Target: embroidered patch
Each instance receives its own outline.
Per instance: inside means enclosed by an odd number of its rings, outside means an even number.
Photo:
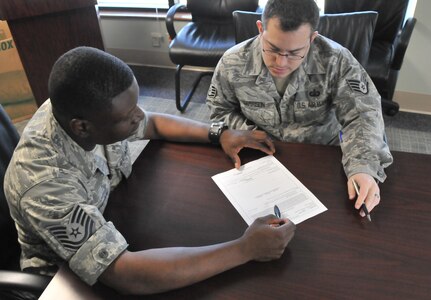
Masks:
[[[56,225],[48,227],[48,229],[56,238],[63,246],[66,249],[72,251],[77,251],[81,246],[92,234],[94,230],[94,222],[91,218],[81,207],[77,205],[71,213],[71,216],[67,225]]]
[[[321,92],[322,91],[316,90],[314,87],[312,91],[309,91],[308,95],[311,97],[316,98],[320,96]]]
[[[212,84],[211,84],[208,91],[207,97],[210,98],[215,98],[217,95],[217,91],[216,87]]]
[[[368,82],[364,77],[360,80],[350,79],[347,79],[347,82],[352,91],[357,92],[359,92],[363,94],[368,94]]]

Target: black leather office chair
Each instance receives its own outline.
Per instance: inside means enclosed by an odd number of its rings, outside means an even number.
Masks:
[[[376,26],[368,63],[366,69],[372,79],[382,98],[382,103],[383,111],[388,115],[395,115],[399,109],[399,105],[393,99],[397,80],[403,61],[406,50],[416,22],[416,18],[411,18],[405,19],[410,0],[353,0],[349,1],[343,0],[325,0],[325,13],[337,13],[363,11],[376,11],[379,15]]]
[[[180,89],[180,76],[181,70],[185,65],[201,67],[207,67],[214,68],[225,51],[235,45],[234,28],[232,16],[233,10],[255,11],[259,9],[258,0],[188,0],[187,5],[177,4],[171,7],[168,11],[166,19],[167,30],[172,41],[169,46],[169,55],[172,62],[177,65],[175,77],[176,106],[179,111],[183,112],[186,108],[196,88],[203,76],[212,74],[214,72],[201,72],[193,85],[192,89],[183,100],[181,100]],[[192,16],[192,21],[187,24],[177,33],[174,27],[174,20],[176,12],[190,12]]]
[[[319,24],[317,29],[320,34],[337,42],[347,48],[359,62],[365,67],[368,63],[369,57],[374,31],[378,17],[378,13],[370,11],[362,12],[338,14],[325,14],[320,17]]]
[[[350,50],[356,59],[364,66],[367,64],[371,46],[374,30],[378,16],[377,12],[368,11],[366,12],[335,14],[321,15],[317,29],[319,33],[337,42]],[[256,23],[261,17],[261,13],[256,13],[240,11],[235,11],[233,14],[235,29],[235,37],[237,43],[241,42],[258,34]]]
[[[5,197],[3,187],[3,183],[5,172],[9,163],[13,152],[19,140],[19,135],[8,116],[0,104],[0,199],[0,238],[1,242],[0,251],[0,299],[31,299],[32,296],[39,296],[52,278],[50,277],[27,273],[19,271],[19,263],[20,249],[17,238],[17,234],[14,223],[9,213],[9,209]]]

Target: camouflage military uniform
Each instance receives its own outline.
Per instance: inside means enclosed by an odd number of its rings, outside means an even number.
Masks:
[[[110,192],[120,181],[123,175],[127,177],[131,172],[131,163],[127,141],[115,143],[101,148],[105,155],[100,156],[94,151],[85,151],[73,141],[59,125],[53,116],[49,99],[38,110],[25,129],[7,171],[4,184],[6,197],[8,201],[12,216],[15,221],[22,250],[20,263],[22,269],[31,269],[41,273],[52,274],[57,269],[56,264],[67,261],[71,269],[83,280],[89,284],[94,284],[100,275],[128,246],[123,236],[117,231],[112,223],[105,220],[102,214],[105,208]],[[145,117],[132,139],[142,138],[146,126]]]
[[[278,93],[272,77],[262,59],[260,37],[245,41],[227,51],[219,62],[214,74],[207,98],[213,121],[225,121],[230,128],[239,129],[251,129],[260,128],[276,139],[288,142],[298,142],[336,145],[340,144],[343,152],[343,166],[348,177],[357,173],[366,173],[381,181],[385,180],[384,168],[392,163],[392,157],[384,138],[384,125],[381,111],[380,96],[368,75],[347,49],[328,39],[319,35],[313,42],[309,52],[300,67],[289,76],[287,87],[283,96]]]

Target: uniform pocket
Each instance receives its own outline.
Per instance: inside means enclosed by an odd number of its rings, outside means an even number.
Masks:
[[[327,112],[330,108],[328,102],[324,100],[306,100],[294,101],[294,117],[296,122],[303,124],[309,124],[317,122],[317,123],[321,123],[325,120]]]
[[[319,124],[324,123],[325,119],[327,118],[327,114],[330,109],[329,96],[321,84],[310,84],[303,87],[303,89],[298,91],[295,96],[293,104],[294,114],[295,121],[304,125],[309,125],[313,123],[317,123]]]

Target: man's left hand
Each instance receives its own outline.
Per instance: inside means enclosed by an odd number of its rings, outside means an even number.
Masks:
[[[258,130],[228,130],[223,131],[220,137],[220,143],[224,151],[232,160],[234,162],[235,168],[239,169],[241,165],[241,161],[238,154],[241,150],[245,147],[256,149],[261,151],[269,155],[273,155],[275,152],[275,147],[272,141],[268,135],[264,131]]]
[[[360,209],[361,205],[365,202],[365,204],[369,212],[371,212],[373,208],[379,204],[380,200],[380,190],[374,178],[368,174],[362,173],[357,173],[350,177],[347,182],[349,198],[351,200],[355,199],[356,195],[352,180],[353,180],[357,183],[359,190],[359,194],[356,199],[355,206],[356,209]],[[364,212],[361,209],[360,214],[363,218],[365,216]]]

